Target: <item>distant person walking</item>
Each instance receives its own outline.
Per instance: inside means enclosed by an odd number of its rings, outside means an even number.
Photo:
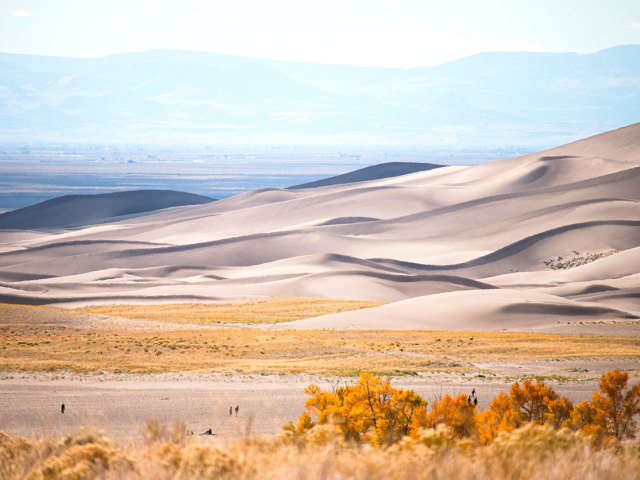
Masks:
[[[478,404],[478,400],[476,396],[474,399],[474,406],[477,406]]]
[[[63,404],[65,403],[61,404],[61,414],[64,414],[65,412],[65,404]]]
[[[239,406],[236,406],[235,409],[235,413],[237,418],[239,411]]]
[[[470,396],[468,396],[467,400],[468,404],[471,404],[472,402],[472,397]]]
[[[231,405],[229,408],[229,415],[232,416],[233,412],[233,408]]]

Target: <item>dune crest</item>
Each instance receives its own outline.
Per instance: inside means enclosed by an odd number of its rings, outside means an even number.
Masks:
[[[290,323],[290,328],[434,328],[467,329],[541,328],[566,321],[632,321],[640,313],[637,304],[640,282],[637,267],[640,263],[640,123],[539,153],[471,167],[446,167],[370,180],[358,177],[355,183],[328,184],[321,188],[263,189],[212,203],[168,209],[63,232],[0,232],[0,299],[17,303],[79,305],[94,303],[153,301],[214,301],[262,296],[307,296],[386,301],[394,303],[371,309]],[[50,222],[70,223],[53,217]]]

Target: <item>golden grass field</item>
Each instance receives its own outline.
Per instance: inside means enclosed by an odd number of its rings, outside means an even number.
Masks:
[[[541,477],[550,480],[564,480],[574,478],[585,480],[637,480],[640,469],[640,445],[633,443],[616,448],[596,449],[578,435],[564,430],[558,432],[540,427],[523,428],[500,436],[489,446],[474,445],[466,439],[457,442],[446,439],[441,430],[427,431],[416,441],[407,441],[389,448],[373,448],[345,442],[323,428],[304,443],[292,443],[284,437],[269,439],[251,439],[228,445],[210,445],[200,437],[186,436],[183,425],[168,427],[151,423],[144,434],[144,440],[131,444],[117,445],[98,431],[86,429],[61,438],[42,437],[34,440],[8,436],[0,432],[0,479],[13,480],[141,479],[246,479],[281,478],[315,480],[342,479],[366,480],[435,479],[488,480],[499,479],[522,480]]]
[[[640,337],[563,335],[532,333],[413,331],[301,331],[219,327],[214,328],[180,325],[181,329],[157,328],[157,323],[150,324],[150,328],[84,328],[79,324],[86,319],[74,310],[4,305],[0,310],[0,370],[31,372],[66,370],[80,372],[134,372],[145,373],[186,371],[199,372],[299,373],[351,375],[364,371],[395,375],[410,374],[414,372],[472,372],[477,369],[470,362],[487,361],[557,360],[575,359],[580,360],[616,359],[635,362],[640,361]]]
[[[96,306],[74,309],[79,312],[91,314],[105,315],[129,318],[197,324],[250,323],[274,323],[291,321],[323,315],[379,306],[385,302],[328,299],[322,298],[281,298],[258,299],[249,302],[237,303],[194,303],[147,305],[114,305]]]

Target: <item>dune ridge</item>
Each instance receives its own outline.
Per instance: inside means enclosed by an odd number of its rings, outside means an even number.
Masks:
[[[640,124],[635,124],[539,153],[468,167],[446,167],[369,180],[355,176],[360,181],[303,188],[258,190],[211,203],[160,210],[126,218],[114,218],[103,224],[22,235],[16,230],[0,236],[0,300],[29,304],[85,305],[95,303],[210,302],[272,296],[309,296],[392,302],[381,307],[292,322],[286,328],[422,328],[473,329],[546,328],[568,322],[637,321],[640,255]],[[558,259],[587,258],[588,264],[552,270],[549,263]]]
[[[36,230],[43,229],[68,228],[112,221],[114,218],[140,214],[151,211],[173,207],[208,203],[215,200],[205,196],[182,192],[165,190],[135,190],[130,191],[89,195],[66,195],[16,210],[0,214],[0,229]]]
[[[439,165],[427,163],[405,162],[387,162],[362,168],[351,172],[303,184],[296,185],[288,188],[291,190],[320,187],[367,181],[400,176],[408,174],[443,167]]]

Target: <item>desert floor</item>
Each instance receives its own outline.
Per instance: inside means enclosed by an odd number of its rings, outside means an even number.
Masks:
[[[197,435],[211,427],[216,436],[206,438],[216,441],[231,441],[251,435],[276,435],[285,423],[295,419],[304,409],[305,395],[302,389],[311,382],[328,389],[339,382],[345,383],[351,379],[337,378],[333,379],[299,375],[253,376],[245,375],[233,376],[177,374],[153,376],[145,375],[14,375],[0,380],[0,429],[8,433],[34,437],[45,434],[58,435],[70,433],[83,426],[92,426],[105,431],[115,440],[140,440],[145,422],[150,418],[169,425],[175,420],[181,421]],[[488,406],[488,400],[502,390],[507,390],[510,384],[503,382],[460,382],[460,377],[432,376],[424,379],[394,379],[394,385],[413,389],[428,400],[445,393],[453,394],[470,392],[472,388],[476,389],[481,409]],[[597,382],[591,380],[577,383],[549,383],[560,393],[576,401],[588,399],[597,388]],[[239,415],[229,416],[229,406],[240,406]],[[66,407],[65,415],[59,413],[62,402]]]
[[[616,368],[628,370],[635,382],[640,378],[640,341],[636,322],[604,322],[556,324],[558,332],[460,332],[389,330],[286,330],[274,319],[287,320],[292,309],[297,312],[338,311],[363,307],[358,303],[276,299],[258,304],[218,305],[194,304],[175,311],[165,306],[132,306],[124,313],[116,306],[103,310],[1,305],[0,316],[0,431],[32,437],[70,433],[82,426],[94,426],[121,440],[140,440],[143,427],[150,418],[167,425],[175,420],[184,422],[189,430],[199,434],[211,427],[216,435],[202,441],[230,441],[250,435],[274,435],[304,410],[304,388],[313,382],[328,390],[353,381],[360,371],[372,371],[392,378],[393,385],[414,390],[430,401],[445,393],[456,395],[477,389],[480,408],[486,408],[491,398],[517,380],[538,376],[575,402],[587,399],[598,389],[598,378],[603,372]],[[229,407],[240,406],[239,415],[229,415]],[[168,320],[155,320],[160,310]],[[104,315],[116,311],[127,318]],[[62,403],[67,407],[64,415],[59,412]],[[246,323],[237,322],[240,313]]]

